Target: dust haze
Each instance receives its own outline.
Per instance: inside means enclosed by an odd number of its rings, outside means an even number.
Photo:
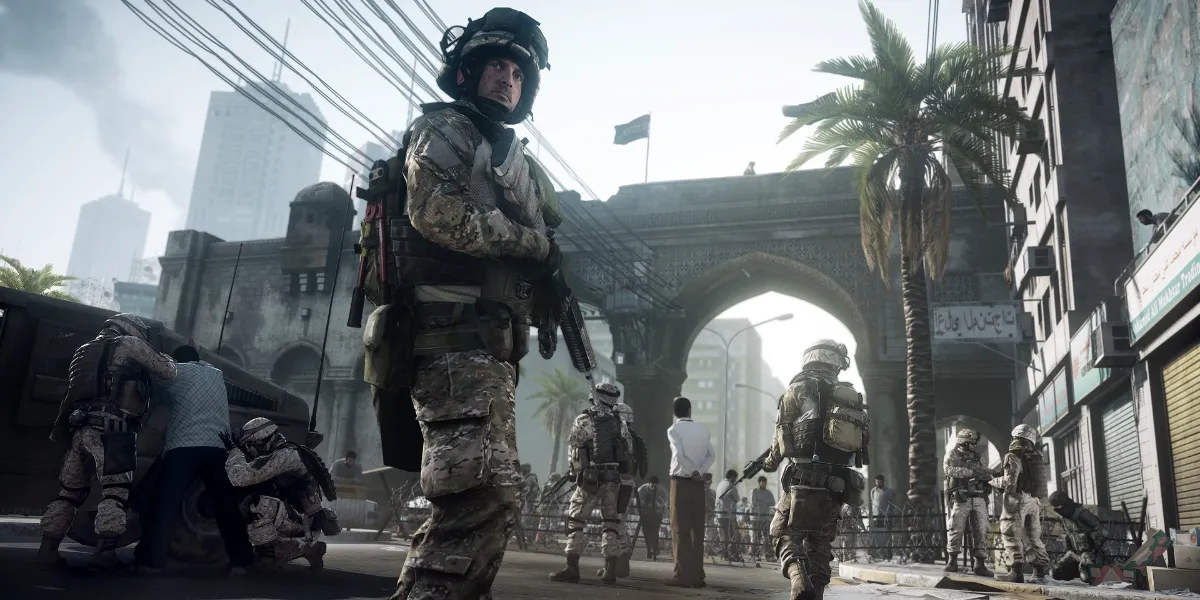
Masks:
[[[128,177],[137,187],[161,190],[178,206],[186,206],[191,182],[191,161],[167,135],[169,122],[151,109],[128,96],[122,88],[121,71],[113,39],[103,28],[98,14],[83,0],[0,0],[0,72],[51,80],[71,90],[94,114],[101,148],[119,166],[128,149],[131,153]]]

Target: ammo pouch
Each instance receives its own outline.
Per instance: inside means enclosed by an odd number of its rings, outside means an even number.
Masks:
[[[617,512],[622,514],[626,512],[634,490],[634,486],[627,486],[623,485],[619,487],[617,498]]]
[[[407,390],[411,383],[414,361],[413,343],[414,331],[412,310],[401,304],[387,304],[377,308],[370,314],[363,330],[364,358],[364,381],[373,386],[390,392],[397,393]]]
[[[136,433],[129,431],[106,431],[100,435],[104,455],[103,462],[103,475],[106,476],[126,473],[130,473],[136,470]]]
[[[326,536],[337,535],[341,530],[336,514],[330,509],[324,508],[313,515],[310,525],[310,530],[314,531],[319,530]]]
[[[861,402],[861,396],[847,385],[839,385],[834,388],[822,432],[823,442],[835,450],[854,453],[860,452],[866,445],[868,422],[865,406]]]
[[[831,515],[835,513],[837,508],[832,494],[828,488],[797,485],[789,488],[791,502],[789,515],[788,528],[793,531],[819,531],[829,527]]]
[[[601,485],[601,474],[597,469],[582,469],[578,477],[577,484],[580,489],[591,495],[598,493]]]
[[[823,490],[832,493],[832,500],[856,507],[862,506],[864,502],[864,492],[866,488],[866,480],[860,473],[848,467],[835,465],[801,464],[791,464],[785,475],[785,480],[792,486],[809,487]]]

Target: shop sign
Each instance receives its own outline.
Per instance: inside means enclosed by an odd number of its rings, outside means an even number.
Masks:
[[[1092,314],[1090,319],[1080,327],[1071,338],[1070,355],[1071,376],[1075,401],[1080,401],[1106,381],[1111,373],[1111,369],[1095,367],[1095,358],[1092,346],[1094,336],[1099,326],[1101,315],[1098,309]]]
[[[1172,309],[1200,283],[1200,210],[1196,206],[1199,202],[1193,202],[1185,211],[1160,243],[1150,254],[1125,284],[1125,297],[1130,317],[1130,332],[1132,340],[1137,340],[1165,314]]]
[[[990,303],[935,304],[932,308],[932,337],[934,342],[1019,342],[1023,339],[1017,308],[1014,304]]]

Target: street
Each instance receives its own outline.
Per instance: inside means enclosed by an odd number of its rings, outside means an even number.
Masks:
[[[0,574],[6,588],[0,595],[7,600],[49,600],[85,598],[92,600],[165,599],[174,600],[248,600],[253,599],[340,600],[385,598],[391,593],[407,548],[397,544],[330,544],[323,573],[311,573],[301,560],[278,573],[227,579],[216,572],[192,568],[171,569],[161,576],[114,575],[89,576],[49,572],[34,565],[37,544],[28,542],[0,543]],[[681,590],[660,584],[671,575],[670,561],[632,563],[634,577],[612,586],[602,585],[595,573],[602,563],[600,558],[586,557],[580,562],[585,581],[576,585],[550,583],[545,575],[561,566],[561,558],[548,554],[508,552],[493,592],[496,600],[528,600],[570,596],[574,600],[601,600],[615,597],[640,600],[679,598],[736,600],[751,599],[786,600],[788,582],[774,569],[706,564],[708,588]],[[834,583],[824,597],[833,600],[865,600],[870,598],[897,597],[896,590],[885,590],[877,586]],[[72,564],[82,564],[91,548],[64,544],[64,553]],[[984,597],[945,590],[927,590],[949,600],[964,600]],[[916,588],[904,588],[904,597],[913,598]],[[123,550],[123,558],[131,561],[131,548]]]

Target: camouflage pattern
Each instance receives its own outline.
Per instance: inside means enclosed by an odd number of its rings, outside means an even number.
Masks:
[[[953,504],[948,519],[947,553],[956,554],[961,553],[963,540],[969,521],[970,525],[970,544],[975,556],[986,557],[985,532],[989,530],[986,498],[951,494]],[[954,479],[965,480],[969,479],[986,478],[989,473],[977,452],[968,450],[959,445],[948,451],[944,459],[944,471],[948,482]],[[970,437],[961,434],[970,430],[962,430],[959,437],[960,441]]]
[[[635,512],[637,508],[636,485],[632,475],[622,475],[620,487],[627,487],[630,498],[625,511],[620,513],[621,525],[619,528],[620,548],[620,553],[624,555],[630,554],[634,551],[632,533],[636,527],[636,524],[632,522],[632,516]]]
[[[73,355],[66,394],[50,437],[57,442],[69,439],[69,446],[63,458],[59,479],[62,487],[57,497],[49,503],[41,521],[43,533],[52,539],[62,539],[69,529],[77,509],[89,496],[93,477],[100,477],[103,497],[97,508],[94,524],[96,533],[103,538],[115,538],[125,532],[127,518],[127,504],[133,477],[133,472],[104,475],[104,451],[101,439],[101,429],[94,425],[72,428],[68,423],[68,417],[77,408],[105,406],[117,413],[139,418],[146,409],[146,391],[139,381],[128,379],[148,375],[170,381],[178,375],[177,366],[172,358],[156,351],[142,338],[129,335],[116,335],[113,329],[105,328],[96,339],[81,346]],[[110,398],[94,398],[97,388],[97,372],[92,366],[99,367],[106,374],[119,376]],[[91,358],[108,343],[108,364],[99,365]],[[88,412],[88,416],[101,416],[100,412]]]
[[[604,557],[618,557],[622,552],[622,541],[620,531],[623,527],[621,516],[617,511],[617,498],[620,482],[602,482],[596,494],[590,494],[580,487],[576,487],[571,497],[567,513],[567,536],[565,554],[582,554],[587,544],[584,529],[587,520],[596,507],[600,510],[602,525],[601,552]]]
[[[295,518],[289,510],[287,503],[280,499],[263,495],[250,508],[252,521],[247,528],[250,543],[259,549],[259,554],[268,560],[273,567],[280,567],[296,559],[306,555],[309,550],[320,543],[321,534],[311,535],[302,521]]]
[[[1035,496],[1018,490],[1018,482],[1021,476],[1025,461],[1013,452],[1005,454],[1002,465],[1003,474],[991,480],[992,486],[1004,492],[1000,525],[1001,538],[1009,560],[1015,563],[1026,563],[1036,566],[1046,567],[1050,563],[1041,535],[1042,531],[1041,520],[1042,508],[1041,501]],[[1045,487],[1046,482],[1035,482],[1036,487]],[[1040,460],[1040,455],[1035,454],[1034,460]]]
[[[790,516],[792,501],[790,492],[784,492],[775,507],[775,514],[770,527],[770,533],[781,568],[781,572],[785,578],[790,578],[789,568],[794,564],[800,565],[813,585],[818,587],[828,585],[833,575],[830,564],[833,559],[832,542],[837,537],[842,505],[834,500],[825,504],[830,509],[821,521],[826,524],[819,530],[800,530],[789,527]]]
[[[516,442],[515,413],[515,366],[496,359],[481,349],[418,359],[411,394],[425,444],[420,477],[421,488],[431,505],[431,514],[415,536],[393,598],[410,600],[477,598],[490,591],[518,516],[522,492],[522,480]]]
[[[313,479],[298,451],[289,445],[285,445],[269,453],[249,461],[241,448],[237,447],[230,450],[225,465],[225,469],[232,485],[236,487],[248,487],[270,481],[279,489],[288,491],[287,503],[294,507],[300,514],[308,516],[320,511],[323,498],[321,489]]]
[[[63,460],[59,478],[62,488],[57,498],[49,504],[41,520],[41,526],[44,534],[59,539],[66,535],[77,509],[88,498],[92,480],[96,475],[103,472],[104,454],[99,431],[91,427],[84,427],[76,430],[72,436],[70,446]],[[99,503],[94,523],[96,534],[102,537],[116,537],[124,533],[126,526],[126,509],[133,473],[127,472],[100,477],[104,500]]]
[[[452,109],[443,109],[420,116],[412,125],[406,160],[408,191],[408,211],[414,228],[433,243],[445,248],[481,258],[522,258],[544,260],[549,250],[540,201],[532,186],[518,190],[505,188],[493,172],[491,144],[484,138],[469,118]],[[498,182],[517,213],[514,221],[497,208],[496,186]],[[523,169],[507,164],[505,174],[521,173]],[[530,159],[519,155],[516,159],[523,163]],[[524,180],[530,181],[526,164]]]

